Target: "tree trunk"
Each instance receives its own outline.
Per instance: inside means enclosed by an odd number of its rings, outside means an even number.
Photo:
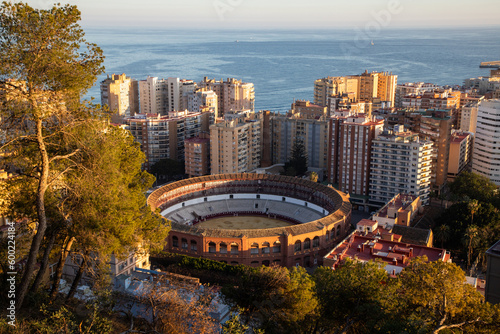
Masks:
[[[55,242],[56,236],[57,235],[56,231],[52,231],[49,240],[45,249],[42,261],[41,266],[33,283],[30,290],[30,293],[34,293],[37,291],[40,284],[42,280],[48,266],[49,256]]]
[[[40,246],[46,230],[47,226],[44,197],[48,186],[49,166],[49,160],[47,151],[45,145],[42,131],[43,125],[41,119],[37,118],[36,121],[36,127],[38,147],[41,157],[40,177],[36,197],[36,203],[38,223],[37,232],[34,237],[31,244],[30,250],[18,291],[16,307],[17,309],[21,308],[28,289],[31,278],[33,274]]]
[[[56,271],[52,287],[50,294],[50,300],[54,300],[57,294],[58,289],[59,287],[59,283],[62,276],[63,268],[66,261],[67,256],[68,256],[72,245],[76,238],[72,238],[68,237],[65,240],[65,245],[63,245],[63,249],[61,251],[61,255],[58,263],[56,269]]]
[[[70,290],[66,298],[66,301],[70,300],[73,296],[80,281],[83,276],[85,270],[87,265],[87,262],[88,252],[85,252],[82,256],[82,262],[79,267],[78,271],[70,289]]]

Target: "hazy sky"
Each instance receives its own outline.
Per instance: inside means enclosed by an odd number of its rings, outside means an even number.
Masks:
[[[82,25],[86,27],[103,26],[149,26],[171,28],[221,28],[225,29],[298,28],[348,28],[377,29],[381,27],[441,27],[500,26],[500,0],[494,0],[339,0],[174,0],[77,0],[69,1],[59,0],[63,3],[76,4],[82,13]],[[57,1],[45,0],[28,0],[27,3],[36,8],[47,8]]]

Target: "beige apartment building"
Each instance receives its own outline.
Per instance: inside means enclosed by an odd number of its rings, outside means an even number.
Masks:
[[[152,165],[162,159],[168,158],[180,161],[184,160],[184,143],[185,139],[199,136],[201,132],[209,130],[209,126],[214,123],[214,113],[193,113],[186,111],[169,113],[167,116],[156,114],[138,114],[125,120],[128,129],[132,134],[137,142],[141,143],[141,150],[145,153],[146,157],[145,168],[149,170]]]
[[[210,126],[210,148],[211,174],[236,173],[242,173],[252,171],[260,166],[262,147],[262,128],[263,122],[262,115],[257,113],[246,114],[239,117],[232,117],[231,120],[225,120],[219,123]]]
[[[138,82],[123,74],[119,75],[113,74],[102,81],[100,86],[101,94],[101,105],[107,105],[112,113],[112,122],[122,123],[123,118],[130,117],[139,112]]]
[[[457,132],[459,131],[451,133],[449,154],[448,171],[448,181],[450,182],[454,180],[465,168],[469,166],[472,160],[473,139],[474,137],[472,133],[466,132]]]
[[[328,97],[339,97],[346,94],[352,94],[353,97],[352,102],[358,102],[360,101],[381,103],[384,102],[384,106],[393,107],[395,102],[395,92],[397,84],[397,76],[387,72],[370,72],[366,71],[359,75],[344,76],[338,77],[329,77],[316,80],[314,84],[314,103],[325,107],[328,103]]]
[[[240,80],[229,78],[225,81],[222,80],[218,81],[206,77],[199,83],[199,87],[204,89],[213,91],[218,96],[218,117],[223,117],[226,112],[233,110],[244,110],[248,109],[254,111],[255,98],[254,87],[253,83],[245,83]]]

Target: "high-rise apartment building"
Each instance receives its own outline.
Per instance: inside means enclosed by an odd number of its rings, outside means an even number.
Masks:
[[[394,127],[394,131],[385,131],[377,136],[372,142],[371,155],[370,178],[369,195],[371,203],[382,206],[389,201],[396,195],[400,193],[405,193],[420,196],[421,200],[424,205],[428,204],[430,191],[432,141],[420,140],[418,133],[411,132],[405,130],[403,125],[398,125]]]
[[[210,111],[214,113],[215,117],[218,118],[218,98],[214,91],[207,90],[203,89],[198,89],[194,91],[191,91],[186,94],[187,101],[187,105],[186,109],[192,112],[199,112],[204,109],[208,107]]]
[[[284,163],[290,160],[294,144],[298,141],[303,144],[307,155],[308,167],[327,169],[328,138],[329,119],[325,116],[319,117],[318,119],[303,117],[298,113],[290,115],[274,114],[270,119],[270,129],[272,146],[271,148],[272,164]]]
[[[473,141],[474,137],[473,133],[456,131],[452,133],[450,143],[448,167],[448,181],[451,182],[463,171],[468,167],[470,167],[472,157]]]
[[[431,186],[433,190],[439,193],[447,181],[449,152],[452,126],[452,119],[449,110],[435,110],[429,109],[418,116],[419,122],[418,126],[419,130],[418,131],[422,139],[428,139],[433,142],[432,163]]]
[[[336,77],[329,77],[316,80],[314,84],[314,103],[320,105],[324,106],[328,105],[328,97],[340,97],[347,94],[352,96],[352,102],[373,102],[379,104],[384,102],[384,106],[389,107],[394,106],[395,98],[395,93],[397,82],[397,76],[386,72],[370,72],[366,71],[360,75],[355,75]]]
[[[210,174],[210,134],[207,132],[202,132],[199,136],[191,138],[185,139],[185,173],[190,177],[206,175]]]
[[[461,131],[476,133],[476,126],[478,109],[480,102],[469,102],[461,108],[460,127]]]
[[[493,182],[500,186],[500,99],[486,100],[482,102],[478,108],[477,125],[477,129],[473,147],[472,171],[488,178]]]
[[[184,160],[184,143],[185,139],[198,136],[201,132],[209,130],[209,126],[214,123],[214,117],[213,113],[192,113],[186,111],[170,113],[166,117],[159,114],[138,114],[125,120],[128,128],[134,137],[141,145],[141,149],[146,155],[145,168],[149,170],[152,165],[162,159],[168,158],[180,161]]]
[[[339,172],[339,190],[353,195],[368,196],[369,192],[369,186],[371,159],[372,142],[379,133],[383,131],[384,121],[367,117],[362,114],[348,116],[340,125],[338,137],[338,143],[332,143],[339,145],[338,152],[338,161],[332,163],[337,163]]]
[[[156,77],[148,77],[147,79],[139,81],[140,112],[144,114],[155,114],[166,115],[170,112],[174,112],[187,109],[188,100],[187,95],[196,89],[196,83],[191,80],[182,80],[178,78],[170,77],[166,79],[159,79]]]
[[[113,74],[102,81],[100,86],[101,94],[101,105],[108,105],[109,109],[113,114],[112,121],[120,123],[123,118],[132,116],[139,112],[139,106],[138,85],[137,81],[132,79],[124,74],[119,75]]]
[[[258,113],[252,113],[249,115],[243,115],[240,117],[235,117],[210,126],[210,146],[211,174],[234,173],[242,173],[250,171],[260,167],[261,154],[262,150],[262,115]]]
[[[218,81],[206,77],[199,83],[199,87],[215,92],[218,98],[218,117],[224,116],[225,112],[233,110],[246,110],[248,109],[254,111],[255,96],[253,83],[245,83],[240,80],[229,78],[225,81],[222,80]]]
[[[395,95],[395,103],[394,107],[399,108],[403,108],[402,100],[405,96],[412,95],[416,96],[421,95],[425,92],[432,91],[436,89],[441,88],[439,86],[434,84],[421,82],[416,82],[414,83],[408,83],[398,84],[396,88]]]

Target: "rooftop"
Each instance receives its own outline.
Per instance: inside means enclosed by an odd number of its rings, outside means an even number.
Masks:
[[[403,268],[407,266],[412,258],[426,256],[429,261],[450,261],[450,254],[443,249],[429,247],[384,239],[382,233],[385,232],[377,230],[373,233],[361,235],[365,233],[359,231],[355,231],[324,257],[327,263],[332,263],[332,267],[336,268],[341,265],[342,261],[348,258],[363,262],[374,260],[378,259],[386,264],[385,270],[393,274],[399,273]]]

